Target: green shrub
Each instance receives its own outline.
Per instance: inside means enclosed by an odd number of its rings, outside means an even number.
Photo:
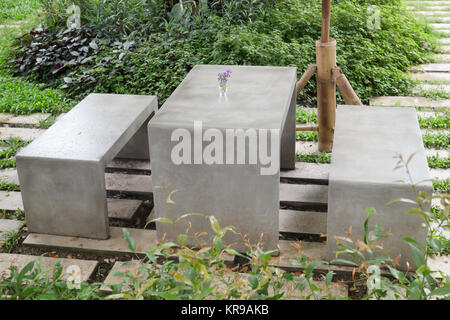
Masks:
[[[161,1],[115,0],[106,2],[97,0],[77,0],[73,2],[81,7],[82,29],[84,36],[79,40],[77,32],[66,33],[69,44],[85,42],[76,47],[78,53],[94,40],[98,45],[97,49],[88,47],[81,57],[72,59],[69,49],[48,50],[61,42],[61,38],[57,36],[66,26],[68,0],[59,1],[43,0],[46,11],[44,34],[35,31],[21,39],[15,51],[16,71],[21,74],[31,74],[38,79],[44,77],[52,86],[65,88],[72,97],[80,97],[92,91],[115,93],[156,94],[162,104],[194,64],[231,64],[297,66],[299,77],[308,66],[315,61],[315,43],[320,37],[320,0],[284,0],[275,2],[264,0],[203,1],[183,1],[183,11],[178,1]],[[413,65],[427,61],[434,47],[431,29],[421,22],[405,9],[401,1],[369,1],[341,0],[333,2],[331,36],[338,40],[338,63],[362,100],[366,103],[371,96],[407,94],[411,88],[411,82],[404,73]],[[379,5],[381,10],[381,29],[372,29],[367,26],[367,9],[369,5]],[[315,84],[311,80],[298,98],[302,105],[315,105]],[[52,69],[59,58],[65,67],[54,74]],[[50,52],[36,51],[34,42],[39,42],[38,47]],[[124,48],[123,43],[134,43],[134,47]],[[43,60],[49,61],[49,65],[44,65]]]

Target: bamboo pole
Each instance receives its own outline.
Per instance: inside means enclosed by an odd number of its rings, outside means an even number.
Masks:
[[[322,39],[316,42],[317,85],[318,126],[319,124],[318,139],[318,147],[320,152],[331,152],[333,144],[335,119],[336,115],[336,83],[333,77],[333,70],[336,66],[336,41],[330,39],[330,24],[331,0],[322,0]]]
[[[332,75],[332,70],[336,65],[336,41],[335,40],[325,43],[317,40],[316,45],[317,75],[317,99],[318,113],[319,135],[318,139],[320,152],[331,152],[334,138],[334,130],[336,110],[336,83]]]
[[[322,43],[326,43],[330,41],[330,25],[331,5],[331,0],[322,0],[322,28],[321,41]]]
[[[361,101],[354,91],[351,85],[348,80],[339,67],[334,67],[332,73],[333,71],[333,77],[336,81],[338,87],[344,100],[347,105],[363,105]]]
[[[302,75],[301,79],[297,82],[296,87],[296,94],[298,95],[301,91],[305,87],[307,83],[316,71],[317,69],[317,65],[314,64],[310,64],[304,74]]]
[[[317,126],[307,126],[297,125],[296,127],[296,131],[318,131],[319,129],[319,127]]]

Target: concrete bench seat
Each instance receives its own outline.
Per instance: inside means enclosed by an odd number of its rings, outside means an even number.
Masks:
[[[149,159],[148,146],[147,124],[157,108],[157,98],[153,96],[91,94],[29,145],[16,155],[16,161],[27,224],[29,232],[99,239],[107,239],[109,235],[105,182],[105,165],[115,157],[145,159]]]
[[[417,215],[406,213],[415,205],[399,202],[388,205],[390,201],[401,198],[415,199],[410,181],[404,168],[393,170],[397,164],[396,154],[401,154],[406,161],[411,154],[415,154],[408,166],[414,183],[431,179],[415,108],[339,106],[337,112],[332,162],[329,179],[329,197],[327,221],[327,255],[330,260],[337,258],[334,252],[337,248],[334,236],[345,236],[352,225],[352,237],[364,240],[364,222],[367,217],[366,208],[372,207],[376,209],[370,220],[370,231],[377,222],[382,225],[385,231],[392,233],[389,237],[382,240],[386,252],[393,260],[401,254],[400,267],[404,268],[408,266],[415,268],[410,247],[403,239],[410,237],[425,245],[427,231],[422,226],[422,219]],[[418,189],[431,195],[433,191],[431,180],[418,184]]]

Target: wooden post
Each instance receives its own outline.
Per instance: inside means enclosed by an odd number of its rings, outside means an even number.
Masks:
[[[354,91],[351,85],[346,77],[342,72],[342,71],[339,67],[335,67],[333,70],[333,77],[336,81],[338,87],[344,100],[347,105],[363,105],[361,101]]]
[[[319,127],[318,138],[318,147],[320,152],[331,152],[333,144],[335,119],[336,113],[336,83],[333,74],[333,70],[336,66],[336,41],[330,39],[329,35],[330,23],[331,0],[323,0],[322,5],[322,36],[321,40],[316,42],[317,85],[318,122]]]
[[[316,47],[317,73],[317,94],[318,116],[319,133],[318,138],[318,147],[320,152],[331,152],[333,143],[336,108],[336,83],[332,74],[332,70],[336,65],[336,41],[335,40],[325,43],[317,40]]]
[[[298,95],[305,86],[312,76],[316,71],[317,70],[317,66],[314,64],[310,64],[304,74],[302,75],[301,79],[297,82],[296,87],[296,94]]]

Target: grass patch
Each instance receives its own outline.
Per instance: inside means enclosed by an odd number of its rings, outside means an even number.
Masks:
[[[304,141],[310,141],[317,142],[318,140],[318,132],[316,131],[298,131],[297,130],[296,135],[297,140]]]
[[[308,112],[306,108],[297,106],[296,115],[296,122],[299,123],[317,123],[318,120],[317,115],[317,111],[314,109],[309,111]],[[310,109],[312,108],[307,108]]]
[[[439,157],[437,154],[432,156],[427,156],[427,160],[428,162],[429,168],[436,169],[446,169],[450,168],[450,157],[444,158]]]
[[[5,182],[0,182],[0,191],[20,191],[20,186],[18,185]]]
[[[4,141],[0,141],[0,147],[3,147],[4,149],[0,151],[0,169],[8,168],[12,168],[16,167],[15,155],[20,149],[24,147],[30,143],[29,141],[24,141],[20,139],[16,138],[10,138]]]
[[[318,163],[327,164],[331,163],[331,154],[329,154],[324,152],[320,154],[312,153],[308,154],[304,154],[296,153],[296,161],[299,162]]]
[[[437,180],[433,181],[433,187],[435,192],[440,193],[448,193],[448,192],[450,188],[450,179],[448,178],[444,180]]]
[[[450,126],[450,116],[445,114],[441,115],[439,115],[435,117],[424,117],[418,116],[418,120],[421,128],[428,129],[448,129]]]
[[[37,10],[41,8],[41,0],[0,0],[0,23],[3,24],[14,23],[17,21],[29,19],[31,15],[32,16],[36,15]]]
[[[2,94],[0,97],[0,112],[19,114],[29,114],[39,112],[57,114],[70,110],[73,105],[72,101],[64,97],[63,93],[59,90],[47,88],[46,89],[41,85],[31,83],[19,78],[14,78],[10,76],[4,76],[0,75],[0,91]]]
[[[423,135],[423,142],[425,147],[430,148],[434,148],[432,147],[439,148],[447,148],[450,144],[450,134],[440,132],[435,134],[430,134],[428,133]]]

